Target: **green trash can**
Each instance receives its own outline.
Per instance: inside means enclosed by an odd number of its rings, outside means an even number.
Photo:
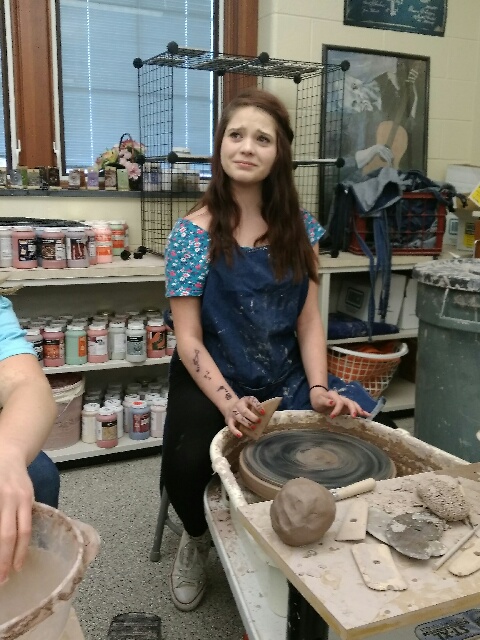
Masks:
[[[415,436],[424,441],[472,463],[480,460],[480,260],[472,258],[436,261],[416,266],[413,271],[413,276],[418,282],[416,310],[419,321],[417,362],[415,386]]]

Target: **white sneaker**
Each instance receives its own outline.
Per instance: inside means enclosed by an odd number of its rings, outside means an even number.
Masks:
[[[190,537],[185,530],[182,535],[170,578],[170,590],[174,604],[179,610],[190,611],[196,608],[203,597],[206,587],[206,566],[208,558],[208,554],[211,544],[211,538],[208,529],[201,537]]]

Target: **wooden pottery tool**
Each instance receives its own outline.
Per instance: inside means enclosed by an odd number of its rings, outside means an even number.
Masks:
[[[357,499],[349,505],[346,513],[339,530],[335,536],[335,540],[340,541],[357,541],[364,540],[366,534],[366,530],[368,515],[368,502],[363,499]]]
[[[468,576],[474,573],[480,569],[480,539],[476,539],[473,544],[457,556],[448,567],[448,570],[453,574],[460,577]]]
[[[261,403],[261,406],[265,412],[264,416],[260,416],[260,422],[255,425],[255,429],[251,429],[239,423],[236,423],[236,427],[246,436],[253,440],[258,440],[262,435],[271,418],[278,407],[283,397],[275,397]]]
[[[404,555],[412,558],[424,560],[428,559],[432,556],[439,556],[444,554],[447,549],[440,541],[443,531],[442,521],[438,518],[426,512],[402,514],[394,517],[386,527],[386,536],[388,544]]]
[[[390,590],[399,591],[407,590],[408,586],[398,570],[395,564],[388,546],[381,544],[360,543],[352,546],[352,553],[364,581],[367,586],[373,590],[384,591]]]

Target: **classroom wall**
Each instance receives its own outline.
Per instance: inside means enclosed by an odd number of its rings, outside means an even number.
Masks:
[[[451,163],[480,164],[480,0],[449,0],[445,38],[353,27],[343,25],[343,0],[259,0],[259,36],[258,51],[266,51],[273,57],[306,61],[321,61],[323,44],[339,45],[431,56],[428,158],[428,175],[435,180],[444,180],[447,165]],[[96,219],[126,219],[130,226],[132,247],[141,243],[141,225],[140,200],[133,198],[100,198],[1,196],[0,201],[0,217],[14,215],[36,217],[89,220]],[[279,96],[286,87],[278,85]]]
[[[428,150],[428,176],[435,180],[445,180],[446,165],[468,163],[480,166],[480,0],[449,0],[445,37],[439,37],[347,26],[343,24],[344,0],[259,0],[259,11],[258,52],[267,51],[271,57],[304,61],[321,61],[323,44],[382,50],[430,57],[430,94]]]

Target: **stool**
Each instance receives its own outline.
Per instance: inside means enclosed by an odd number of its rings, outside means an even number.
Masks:
[[[168,509],[170,502],[166,489],[163,487],[161,491],[161,497],[159,510],[153,544],[150,554],[150,561],[154,562],[158,562],[161,556],[160,551],[165,524],[175,533],[180,536],[182,535],[182,528],[171,520],[168,514]]]

